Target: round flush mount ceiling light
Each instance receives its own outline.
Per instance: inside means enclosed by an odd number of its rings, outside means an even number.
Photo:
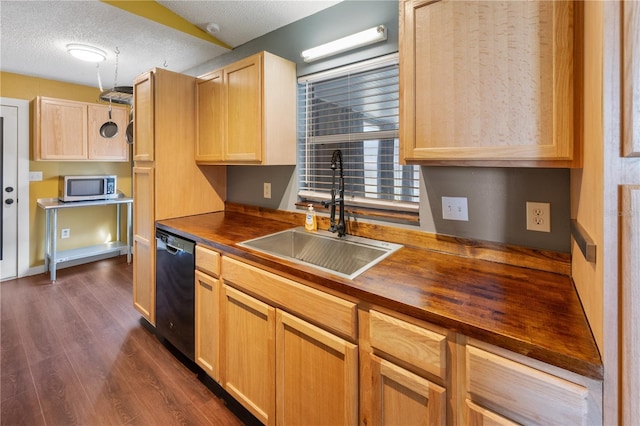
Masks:
[[[208,33],[213,35],[214,34],[218,33],[220,30],[220,28],[218,24],[212,22],[206,25],[206,30]]]
[[[68,53],[78,59],[89,62],[100,62],[106,60],[106,52],[100,49],[91,46],[80,44],[68,44],[66,47]]]

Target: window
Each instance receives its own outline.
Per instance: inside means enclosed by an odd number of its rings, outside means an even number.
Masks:
[[[338,149],[342,151],[344,166],[345,190],[345,204],[388,211],[404,211],[417,213],[419,201],[419,172],[417,166],[404,166],[399,164],[398,116],[399,112],[398,58],[396,54],[300,78],[298,82],[298,134],[299,196],[302,202],[329,200],[333,174],[330,168],[332,153]]]

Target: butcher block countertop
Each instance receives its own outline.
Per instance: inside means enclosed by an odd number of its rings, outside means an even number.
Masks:
[[[588,377],[601,380],[603,376],[602,361],[571,278],[567,275],[439,252],[407,245],[352,280],[240,247],[237,243],[294,227],[290,221],[280,221],[235,211],[226,211],[158,221],[156,226],[167,231],[177,233],[222,253],[263,267],[273,272],[328,291],[338,292],[367,304],[380,306],[504,348]],[[385,240],[383,232],[378,239]]]

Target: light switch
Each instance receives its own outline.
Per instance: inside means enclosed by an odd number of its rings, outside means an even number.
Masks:
[[[450,220],[465,221],[469,221],[468,214],[468,206],[466,197],[442,197],[442,209],[443,219]]]

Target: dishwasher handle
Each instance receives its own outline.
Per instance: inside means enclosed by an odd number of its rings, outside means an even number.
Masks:
[[[167,253],[168,253],[172,255],[176,255],[179,253],[184,251],[183,249],[173,246],[167,243],[165,245]]]
[[[177,236],[165,233],[159,230],[156,230],[156,239],[160,248],[161,245],[165,249],[166,253],[170,254],[174,256],[183,254],[184,253],[193,254],[194,250],[194,242],[177,237]]]

